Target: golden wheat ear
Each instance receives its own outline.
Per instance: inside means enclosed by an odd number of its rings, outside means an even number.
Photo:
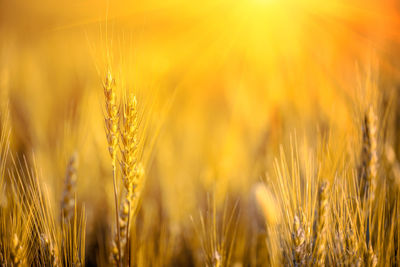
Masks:
[[[119,134],[118,130],[119,124],[119,111],[115,87],[115,81],[113,77],[110,69],[108,69],[105,80],[103,84],[104,95],[105,97],[105,111],[104,115],[105,125],[105,130],[107,139],[108,149],[111,158],[111,162],[113,183],[115,205],[116,227],[116,234],[115,238],[117,241],[115,245],[112,249],[112,260],[117,266],[121,266],[121,258],[120,235],[120,231],[118,210],[119,210],[118,204],[117,179],[117,169],[116,171],[117,154],[119,138]]]
[[[139,142],[138,129],[139,125],[138,120],[137,101],[135,95],[130,95],[127,99],[120,117],[121,124],[120,128],[121,146],[120,144],[121,156],[121,161],[120,163],[124,188],[125,192],[119,208],[119,247],[118,256],[121,256],[121,260],[124,260],[124,256],[129,250],[129,243],[130,221],[132,219],[132,214],[139,202],[134,200],[138,195],[138,189],[142,180],[144,173],[143,165],[139,162],[138,153]],[[116,260],[118,247],[116,238],[115,237],[112,247],[114,260]],[[125,257],[125,261],[129,261],[128,257]]]
[[[122,116],[122,124],[120,128],[121,138],[121,166],[123,177],[124,186],[127,193],[127,197],[128,201],[131,201],[138,185],[138,175],[139,175],[137,171],[138,163],[138,122],[137,101],[135,96],[131,95],[127,98],[127,102],[124,106],[124,110]]]
[[[106,134],[108,145],[108,149],[111,157],[113,170],[115,169],[117,157],[118,141],[119,110],[118,106],[117,101],[115,86],[115,81],[110,70],[108,70],[105,81],[103,85],[105,100],[105,124]]]

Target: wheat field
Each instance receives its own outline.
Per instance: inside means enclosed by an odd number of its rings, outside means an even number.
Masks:
[[[172,0],[88,0],[54,1],[0,0],[0,266],[205,266],[209,267],[286,266],[400,266],[400,2],[393,0],[214,0],[194,1]]]

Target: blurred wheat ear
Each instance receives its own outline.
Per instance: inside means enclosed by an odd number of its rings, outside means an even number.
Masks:
[[[229,207],[226,201],[221,211],[218,207],[215,198],[215,194],[213,196],[207,199],[207,207],[205,212],[200,211],[198,218],[190,217],[194,226],[194,229],[199,239],[203,257],[203,264],[208,267],[221,267],[230,266],[231,262],[232,250],[234,246],[235,242],[237,227],[237,219],[238,215],[237,204],[236,202],[233,207]]]
[[[364,115],[364,119],[362,129],[362,143],[361,162],[360,179],[361,197],[364,201],[366,206],[370,208],[375,199],[376,183],[378,166],[377,141],[377,118],[373,107],[371,106],[368,110]]]
[[[317,206],[317,214],[316,219],[314,223],[314,246],[313,253],[316,266],[325,266],[325,260],[327,253],[327,238],[328,216],[329,209],[328,196],[329,191],[328,186],[329,185],[327,181],[322,181],[319,187]]]
[[[75,203],[75,195],[77,179],[78,157],[77,151],[70,157],[66,170],[64,189],[63,195],[61,203],[61,214],[62,220],[69,222],[72,218],[74,213]]]
[[[264,241],[267,247],[269,264],[275,266],[280,266],[283,264],[282,260],[282,251],[280,242],[280,238],[278,230],[279,225],[283,222],[281,222],[280,206],[271,190],[263,183],[258,183],[254,188],[254,193],[257,205],[261,212],[263,216],[265,221],[266,233],[266,237]]]

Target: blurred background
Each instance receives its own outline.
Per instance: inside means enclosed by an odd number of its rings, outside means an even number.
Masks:
[[[370,96],[362,89],[370,78],[381,91],[394,96],[399,88],[400,3],[396,1],[294,0],[222,0],[188,1],[174,0],[100,1],[0,0],[0,102],[10,110],[12,133],[12,149],[19,155],[33,155],[44,183],[48,184],[55,203],[59,204],[66,164],[74,150],[80,154],[77,200],[86,207],[88,223],[88,261],[94,261],[91,251],[97,249],[99,239],[108,238],[103,216],[108,213],[110,222],[113,215],[113,197],[111,171],[104,130],[103,111],[103,84],[107,67],[111,68],[115,76],[117,87],[121,92],[132,91],[138,96],[142,116],[149,126],[145,131],[149,141],[145,148],[147,180],[143,198],[144,221],[165,221],[171,233],[179,236],[208,192],[215,192],[219,202],[229,196],[247,196],[253,184],[272,171],[273,160],[279,155],[279,145],[288,144],[291,136],[296,135],[298,139],[307,138],[312,146],[320,135],[344,137],[352,133],[355,115],[360,109],[360,103]],[[104,229],[104,236],[99,235],[99,229]]]

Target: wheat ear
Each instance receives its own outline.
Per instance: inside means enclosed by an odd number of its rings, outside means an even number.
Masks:
[[[362,153],[361,157],[362,161],[361,182],[361,196],[369,207],[373,202],[375,198],[376,181],[378,165],[377,146],[377,118],[373,108],[370,107],[364,118],[364,122],[362,132],[363,132],[363,136]]]
[[[128,103],[125,105],[123,114],[122,119],[122,123],[120,131],[121,133],[121,166],[123,177],[124,186],[127,192],[127,199],[131,200],[135,192],[136,186],[137,188],[139,178],[137,169],[138,167],[137,153],[138,149],[138,125],[137,102],[136,97],[131,95],[128,99]]]
[[[42,248],[43,255],[45,258],[46,266],[53,266],[57,267],[60,266],[59,263],[59,261],[57,253],[51,241],[46,234],[41,234],[40,236],[41,250]]]
[[[105,112],[106,110],[105,119],[106,133],[108,145],[108,149],[112,160],[112,166],[115,170],[116,162],[116,157],[118,146],[118,128],[119,122],[117,101],[115,87],[115,81],[112,76],[110,69],[107,74],[106,79],[103,85],[105,98]]]
[[[358,254],[359,248],[359,242],[353,229],[350,229],[347,236],[348,237],[346,241],[347,241],[347,259],[346,263],[350,266],[360,266],[361,264],[361,260]]]
[[[365,214],[367,219],[366,222],[366,239],[367,247],[370,243],[371,235],[370,222],[371,224],[371,212],[375,197],[376,184],[378,164],[377,147],[377,118],[375,114],[374,110],[371,105],[366,114],[364,119],[363,136],[362,162],[363,166],[361,186],[361,197],[363,201],[363,205]]]
[[[116,226],[117,231],[115,239],[117,240],[116,245],[112,247],[112,257],[117,266],[121,266],[121,256],[119,224],[118,207],[118,196],[116,182],[116,166],[118,143],[118,132],[119,120],[117,103],[115,87],[115,81],[113,78],[110,70],[109,69],[103,86],[105,98],[105,127],[109,154],[110,152],[111,160],[113,181],[116,217]]]
[[[128,240],[130,214],[131,214],[133,200],[135,196],[137,187],[143,174],[143,168],[138,159],[138,122],[137,101],[135,96],[130,95],[124,107],[121,119],[122,123],[120,128],[121,144],[121,166],[123,182],[126,193],[119,210],[119,224],[121,255],[122,258],[124,254],[124,248],[127,244]],[[114,241],[114,251],[115,249],[116,241]]]
[[[325,181],[320,184],[318,195],[318,202],[316,223],[314,228],[315,230],[314,246],[315,260],[316,266],[324,266],[325,262],[326,252],[326,242],[327,244],[326,235],[328,219],[328,183]]]
[[[306,260],[306,251],[305,233],[304,228],[298,216],[296,215],[294,216],[293,231],[292,237],[293,245],[293,257],[294,263],[293,261],[294,266],[305,266]]]
[[[70,221],[74,214],[75,204],[75,194],[77,178],[78,158],[78,154],[75,152],[70,158],[66,170],[64,190],[61,205],[62,218],[66,221]]]

